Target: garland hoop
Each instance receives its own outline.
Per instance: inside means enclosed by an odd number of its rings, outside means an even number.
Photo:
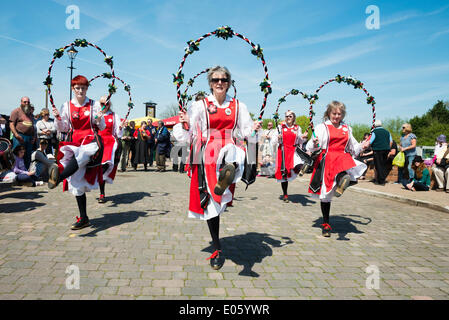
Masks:
[[[278,110],[279,110],[281,104],[285,102],[287,97],[290,95],[296,95],[301,94],[303,98],[308,100],[310,104],[309,107],[309,125],[306,130],[305,133],[309,131],[309,129],[313,129],[313,117],[315,114],[313,110],[313,106],[314,102],[318,99],[318,95],[309,95],[300,91],[296,89],[291,89],[291,90],[278,100],[278,104],[275,112],[273,115],[273,119],[274,119],[276,123],[276,127],[278,126],[279,114]]]
[[[101,52],[105,56],[104,60],[106,64],[110,67],[111,71],[111,75],[113,76],[112,82],[109,86],[109,93],[107,99],[108,102],[114,91],[114,87],[115,77],[113,65],[112,56],[108,56],[101,48],[96,45],[91,43],[84,39],[76,39],[75,41],[65,46],[55,50],[48,70],[48,74],[46,79],[43,83],[48,89],[49,98],[52,108],[57,110],[56,105],[55,107],[54,101],[51,90],[51,86],[53,85],[52,80],[51,74],[53,66],[56,60],[62,57],[67,49],[73,46],[78,47],[84,48],[90,46],[96,49]],[[105,109],[103,107],[102,111]]]
[[[364,87],[363,83],[359,80],[356,79],[351,76],[347,77],[339,75],[336,76],[336,77],[329,80],[325,82],[315,91],[315,95],[314,96],[310,102],[310,106],[312,106],[318,98],[317,94],[318,94],[321,89],[328,84],[333,82],[342,83],[342,82],[348,84],[346,85],[351,85],[356,89],[361,89],[367,96],[366,100],[367,104],[371,105],[372,107],[372,116],[373,114],[372,126],[371,130],[375,129],[374,128],[374,125],[376,118],[375,104],[376,104],[374,97],[370,95],[370,94]]]
[[[181,95],[182,103],[182,107],[185,111],[187,109],[186,106],[188,102],[192,100],[195,96],[201,93],[205,94],[205,92],[201,91],[199,91],[192,95],[188,95],[187,93],[190,87],[191,88],[192,87],[196,78],[203,74],[207,73],[210,69],[211,68],[208,68],[204,70],[197,74],[187,82],[187,85],[184,91]],[[234,90],[234,97],[235,99],[237,95],[237,91],[235,86],[235,82],[233,79],[231,84]]]
[[[124,89],[128,94],[129,98],[128,105],[128,110],[124,120],[128,120],[127,119],[131,110],[134,106],[134,102],[133,104],[131,94],[131,90],[130,86],[121,79],[110,73],[105,73],[98,75],[93,78],[89,80],[89,83],[101,77],[107,79],[111,79],[111,78],[115,79],[119,81],[123,84],[124,88]],[[111,87],[110,85],[110,89],[115,93],[116,89],[115,84]]]
[[[177,97],[180,110],[185,112],[182,98],[180,88],[184,81],[184,76],[182,72],[185,62],[188,56],[199,50],[199,43],[203,40],[214,35],[218,38],[226,40],[235,36],[247,42],[252,48],[251,53],[261,60],[265,74],[265,79],[260,84],[261,90],[264,94],[263,102],[260,110],[259,121],[262,119],[265,109],[268,95],[272,93],[271,82],[269,79],[268,71],[263,54],[263,50],[260,46],[255,44],[244,36],[234,31],[228,26],[223,26],[202,36],[195,41],[191,40],[187,42],[188,47],[185,48],[185,53],[178,70],[176,74],[173,74],[173,82],[177,87]]]

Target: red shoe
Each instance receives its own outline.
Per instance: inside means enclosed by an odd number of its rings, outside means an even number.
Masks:
[[[211,267],[215,270],[219,270],[223,265],[224,264],[224,260],[221,255],[220,255],[222,251],[220,250],[216,250],[210,257],[205,260],[210,260],[210,263]]]
[[[288,195],[284,195],[283,197],[283,201],[286,203],[288,203],[289,202]]]
[[[332,228],[331,227],[328,223],[325,223],[321,225],[322,227],[322,235],[325,237],[330,237],[331,232]]]
[[[102,194],[101,194],[98,200],[98,203],[105,203],[105,196]]]

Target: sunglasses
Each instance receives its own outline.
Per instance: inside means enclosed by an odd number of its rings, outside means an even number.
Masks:
[[[293,118],[293,116],[292,115],[288,115],[288,116],[285,117],[287,118]]]
[[[220,81],[224,83],[228,83],[230,81],[226,78],[212,78],[211,81],[213,83],[218,83]]]

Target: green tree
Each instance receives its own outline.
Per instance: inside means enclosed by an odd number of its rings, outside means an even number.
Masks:
[[[412,126],[413,132],[417,137],[417,145],[428,145],[430,146],[434,145],[436,137],[442,134],[449,135],[449,103],[439,100],[431,109],[422,116],[416,116],[412,118],[409,122]]]

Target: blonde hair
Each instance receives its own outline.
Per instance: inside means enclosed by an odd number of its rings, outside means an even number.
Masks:
[[[40,114],[43,118],[45,115],[49,115],[50,114],[48,109],[47,108],[43,108],[40,113]]]
[[[107,100],[108,97],[106,96],[102,96],[99,100],[99,101],[101,104],[105,104]],[[109,110],[113,111],[112,110],[112,103],[110,99],[109,101]]]
[[[327,105],[327,108],[323,116],[323,118],[325,121],[330,119],[329,116],[329,115],[333,110],[338,109],[341,111],[342,115],[342,121],[345,117],[346,113],[346,107],[344,103],[337,101],[334,100]]]
[[[402,126],[402,127],[405,131],[407,134],[412,132],[412,128],[411,124],[407,123],[404,123]]]

